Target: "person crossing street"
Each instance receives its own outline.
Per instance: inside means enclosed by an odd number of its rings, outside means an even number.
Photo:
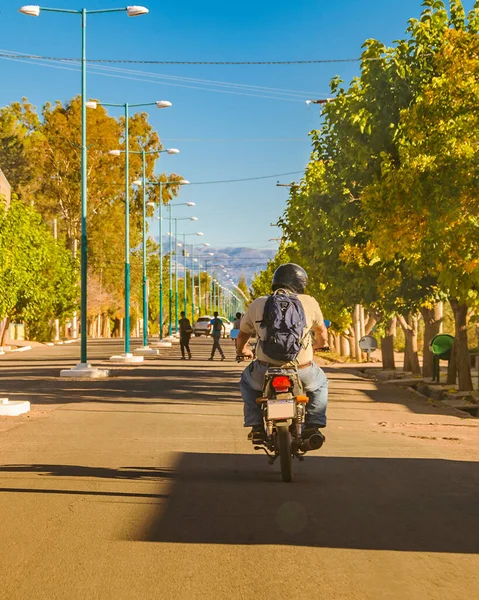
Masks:
[[[225,330],[225,326],[223,322],[219,317],[218,312],[214,311],[214,317],[211,321],[211,335],[213,339],[213,346],[211,352],[211,356],[208,360],[213,361],[216,350],[218,350],[221,356],[221,360],[225,360],[225,356],[223,351],[220,345],[221,336]]]
[[[189,345],[192,332],[192,328],[189,319],[185,317],[187,316],[183,310],[180,314],[181,317],[179,321],[180,343],[181,352],[182,356],[182,360],[186,360],[185,354],[185,350],[188,354],[188,358],[190,361],[192,357]]]

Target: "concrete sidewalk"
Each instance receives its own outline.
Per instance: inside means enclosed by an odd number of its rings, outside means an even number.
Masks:
[[[205,598],[361,600],[462,600],[476,597],[479,586],[479,467],[479,422],[430,405],[407,391],[378,385],[339,368],[330,368],[330,402],[327,441],[322,450],[295,464],[295,483],[281,483],[278,465],[268,466],[265,456],[255,453],[246,438],[237,383],[242,367],[235,364],[233,344],[225,342],[228,361],[208,363],[210,341],[192,340],[193,361],[180,361],[178,347],[139,366],[116,369],[113,378],[102,381],[65,381],[57,377],[58,369],[76,361],[77,348],[53,347],[48,356],[34,350],[20,357],[6,356],[0,360],[0,389],[9,395],[28,398],[33,406],[31,418],[22,417],[0,433],[0,510],[6,517],[0,521],[0,599],[201,599]],[[113,342],[92,343],[92,359],[99,365],[118,349]]]

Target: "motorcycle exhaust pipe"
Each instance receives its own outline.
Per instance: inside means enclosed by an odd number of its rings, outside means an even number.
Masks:
[[[324,442],[324,437],[316,432],[315,434],[304,440],[301,446],[301,450],[304,452],[317,450],[321,448]]]

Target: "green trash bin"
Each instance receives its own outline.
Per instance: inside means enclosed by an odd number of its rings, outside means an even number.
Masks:
[[[437,334],[430,342],[429,347],[433,355],[433,380],[440,382],[440,360],[450,360],[453,345],[454,341],[454,337],[448,334]]]

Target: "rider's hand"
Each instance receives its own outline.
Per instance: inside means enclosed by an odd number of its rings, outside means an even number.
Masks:
[[[250,347],[246,347],[241,351],[243,352],[238,352],[238,356],[242,356],[242,357],[250,359],[254,358],[254,354],[251,348]]]

